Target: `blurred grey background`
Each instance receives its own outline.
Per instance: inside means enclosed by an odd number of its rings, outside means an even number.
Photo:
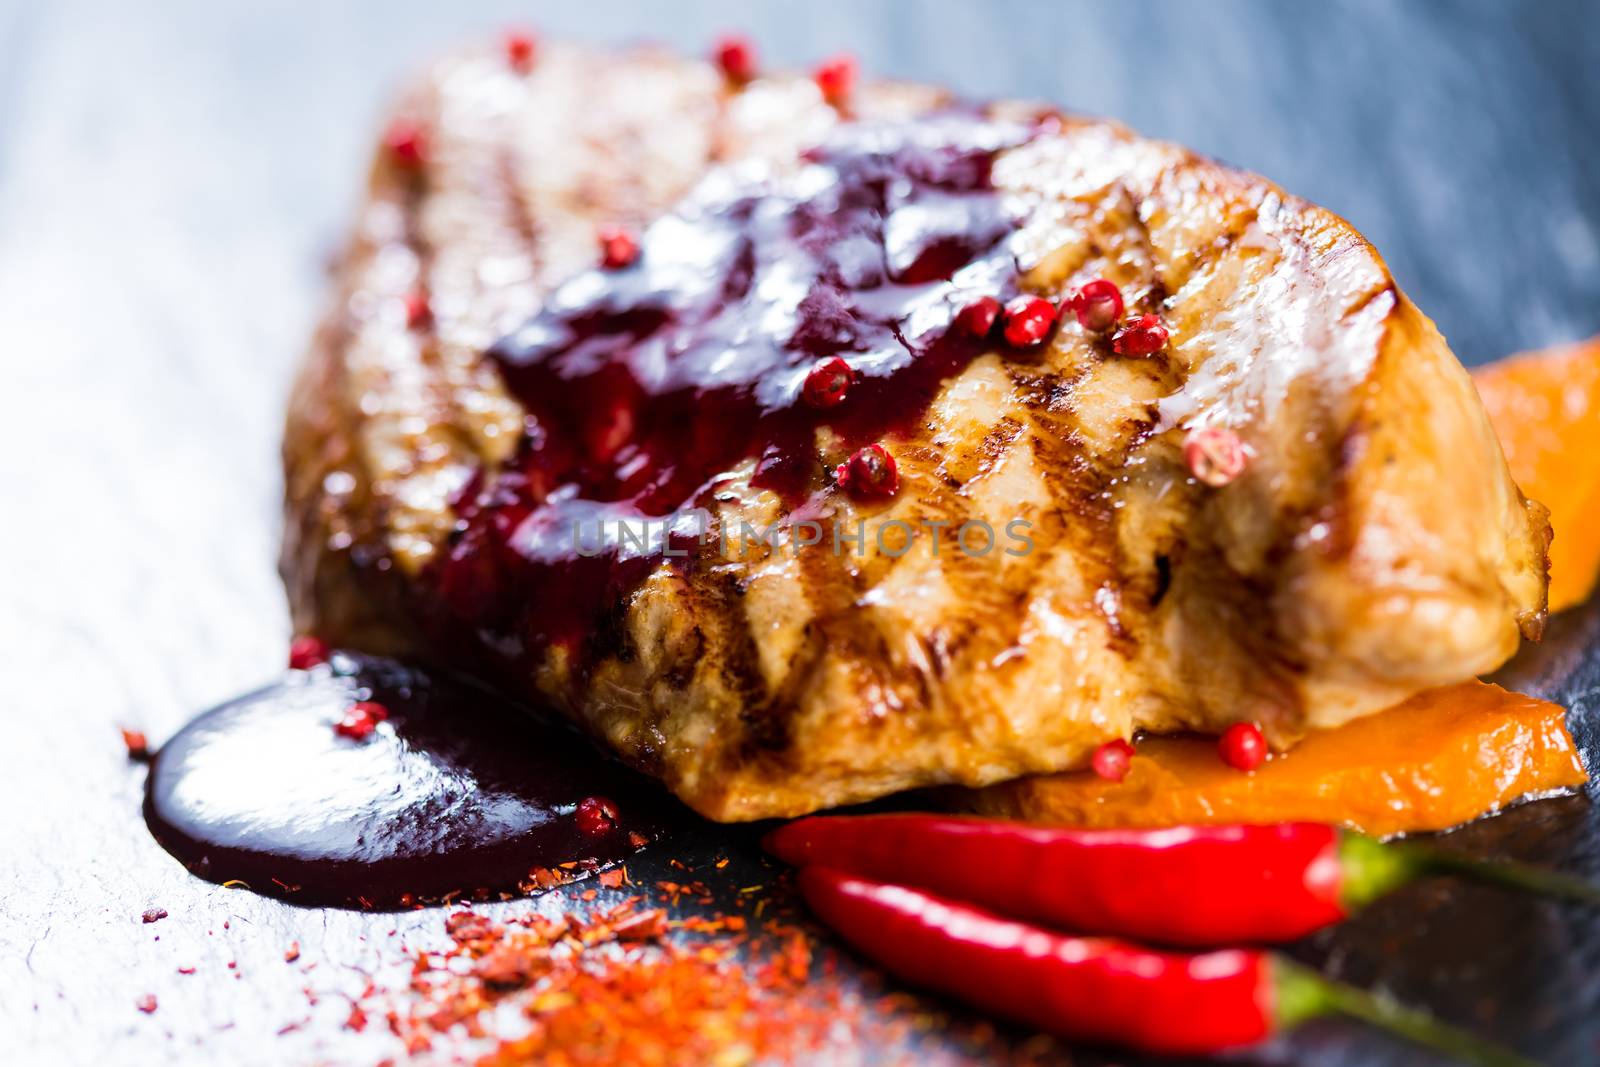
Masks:
[[[1468,362],[1600,331],[1600,4],[1578,0],[1357,0],[1317,4],[1236,0],[1076,3],[1065,0],[812,0],[807,3],[621,0],[602,3],[274,2],[246,5],[180,0],[134,5],[101,0],[0,3],[0,262],[8,300],[17,300],[16,274],[116,303],[118,267],[176,254],[203,284],[174,292],[175,302],[223,308],[236,331],[292,348],[307,317],[309,279],[282,305],[284,283],[310,277],[319,252],[340,232],[380,105],[411,69],[441,48],[519,21],[553,34],[608,40],[653,39],[699,54],[720,27],[750,31],[772,64],[803,65],[842,47],[859,53],[865,73],[945,82],[974,97],[1033,96],[1109,117],[1261,173],[1347,217],[1386,254],[1399,280]],[[85,241],[111,275],[73,279],[55,271],[86,256]]]

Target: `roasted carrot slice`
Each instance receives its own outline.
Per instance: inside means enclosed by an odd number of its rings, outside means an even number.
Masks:
[[[1116,783],[1086,771],[1017,780],[964,795],[978,812],[1036,823],[1085,827],[1141,827],[1248,822],[1312,821],[1339,824],[1378,835],[1449,828],[1529,795],[1579,786],[1587,777],[1560,706],[1475,681],[1424,692],[1392,708],[1310,736],[1288,753],[1274,755],[1256,771],[1245,774],[1220,760],[1215,739],[1189,736],[1148,738],[1139,743],[1127,777]]]
[[[1599,337],[1586,343],[1518,355],[1475,370],[1472,375],[1502,444],[1513,475],[1525,494],[1549,507],[1555,536],[1551,549],[1550,611],[1558,611],[1587,599],[1600,572],[1600,341]]]

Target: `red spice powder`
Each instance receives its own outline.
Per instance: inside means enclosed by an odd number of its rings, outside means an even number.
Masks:
[[[872,1002],[829,981],[813,982],[815,971],[833,967],[832,952],[819,946],[807,930],[780,918],[756,925],[741,915],[697,915],[679,919],[635,896],[586,916],[532,914],[498,921],[464,909],[445,917],[443,925],[453,944],[446,952],[415,952],[408,986],[367,992],[354,1000],[347,1025],[354,1029],[380,1017],[408,1050],[454,1048],[486,1067],[552,1063],[575,1067],[606,1064],[675,1065],[734,1064],[814,1058],[842,1033],[859,1035],[874,1015]],[[666,899],[698,894],[704,886],[671,884],[660,891]],[[615,867],[619,886],[627,875]],[[910,1030],[903,1018],[894,1027]]]
[[[737,1067],[766,1062],[858,1062],[865,1047],[906,1065],[1061,1062],[1062,1050],[1045,1036],[1014,1044],[983,1019],[953,1018],[909,990],[886,990],[875,971],[860,972],[807,921],[785,878],[717,893],[696,878],[729,866],[720,859],[703,869],[671,862],[686,881],[658,881],[625,898],[618,891],[634,886],[626,867],[546,872],[565,880],[587,873],[608,892],[587,908],[588,892],[570,894],[567,915],[551,912],[552,896],[520,912],[496,909],[493,916],[464,908],[430,921],[443,937],[425,937],[426,947],[403,947],[371,973],[357,968],[365,988],[353,989],[341,975],[337,990],[304,989],[308,1008],[330,993],[350,1005],[342,1026],[394,1044],[389,1065],[427,1050],[441,1061],[491,1067],[626,1065],[633,1067]]]

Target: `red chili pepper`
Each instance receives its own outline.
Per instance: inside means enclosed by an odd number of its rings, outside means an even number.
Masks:
[[[1289,941],[1336,922],[1372,900],[1425,873],[1450,871],[1594,902],[1600,890],[1560,875],[1509,864],[1476,862],[1417,845],[1390,845],[1320,824],[1182,827],[1156,830],[1071,830],[976,819],[912,814],[808,817],[781,827],[765,839],[768,850],[794,866],[826,866],[861,876],[917,886],[1006,914],[1069,929],[1133,937],[1180,946]]]
[[[1316,1016],[1341,1012],[1361,1017],[1409,1038],[1475,1062],[1502,1066],[1527,1062],[1420,1013],[1325,979],[1298,964],[1262,951],[1234,949],[1195,955],[1162,953],[1114,940],[1065,936],[909,888],[862,880],[819,866],[800,871],[799,890],[818,917],[868,957],[899,977],[1063,1037],[1110,1043],[1162,1054],[1203,1054],[1254,1042]]]

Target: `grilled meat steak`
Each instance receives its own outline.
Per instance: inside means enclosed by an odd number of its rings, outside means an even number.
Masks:
[[[728,820],[790,815],[933,783],[979,784],[1078,766],[1107,738],[1259,720],[1275,745],[1495,667],[1543,626],[1548,535],[1544,509],[1519,493],[1471,383],[1431,323],[1397,289],[1376,252],[1342,220],[1259,179],[1118,127],[1018,105],[966,106],[929,87],[874,83],[833,104],[803,77],[729,84],[713,67],[647,50],[611,55],[551,44],[528,73],[484,52],[444,61],[401,102],[336,278],[337,293],[293,392],[285,445],[288,521],[282,562],[297,626],[342,644],[429,657],[555,707],[708,816]],[[1063,296],[1098,276],[1119,284],[1130,315],[1159,314],[1172,340],[1138,355],[1071,319],[1034,347],[985,336],[961,310],[982,297]],[[1245,473],[1219,489],[1190,477],[1181,442],[1192,427],[1229,428],[1250,450]],[[807,375],[834,358],[851,368],[806,390]]]

